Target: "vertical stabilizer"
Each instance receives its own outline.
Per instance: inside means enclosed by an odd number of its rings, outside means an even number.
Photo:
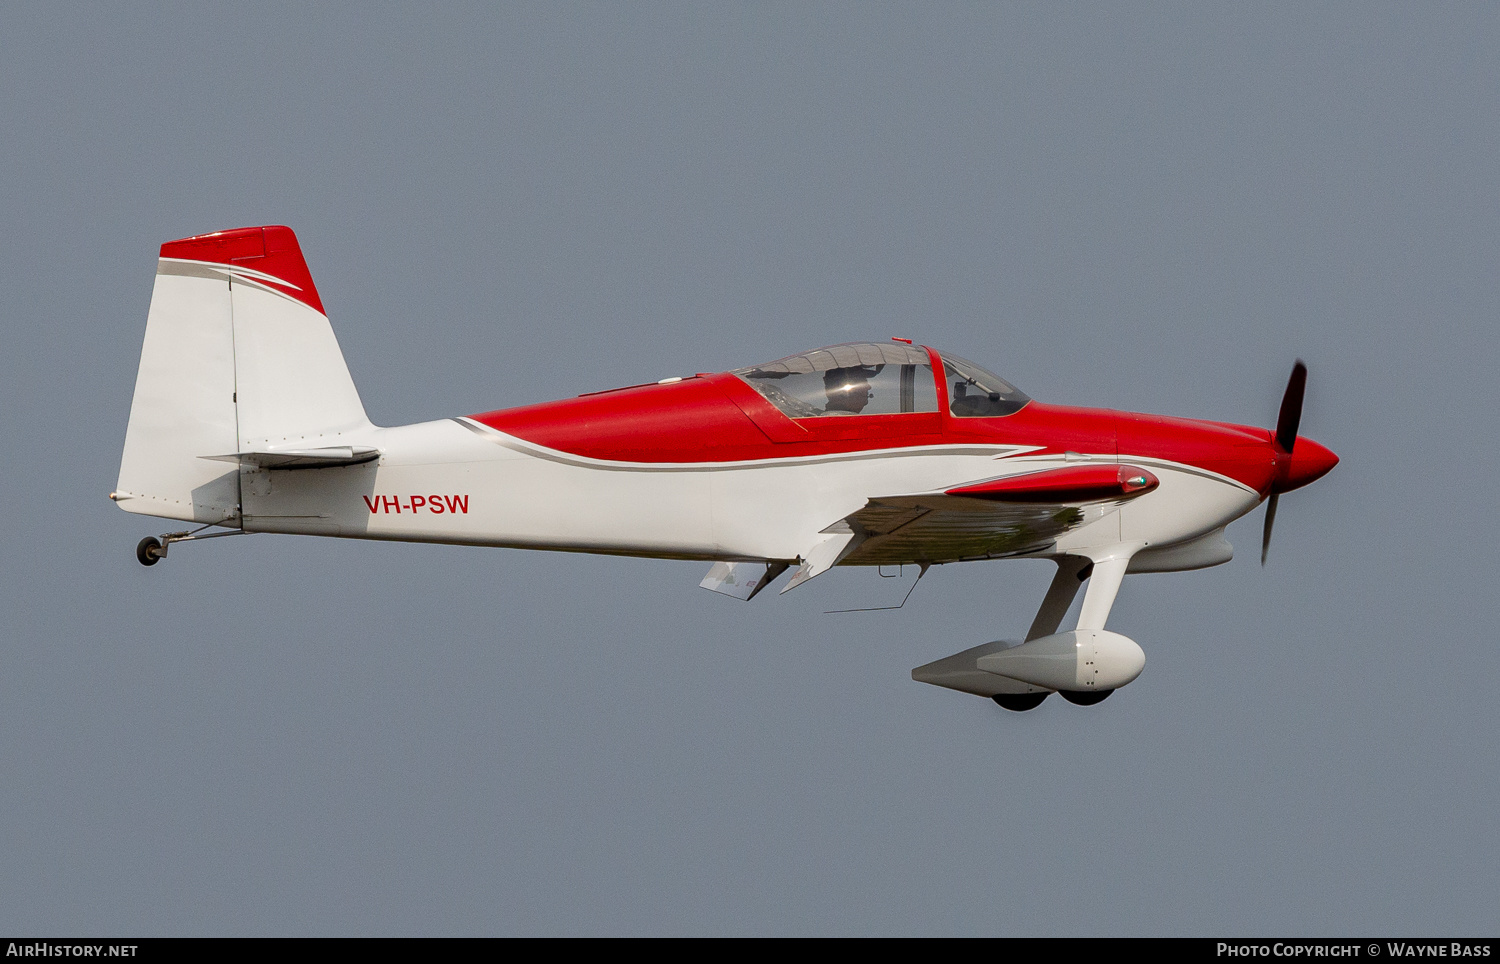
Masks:
[[[236,522],[240,503],[238,468],[213,458],[235,453],[339,444],[349,434],[370,426],[293,231],[282,226],[239,229],[169,242],[162,247],[115,498],[127,511],[197,522]]]

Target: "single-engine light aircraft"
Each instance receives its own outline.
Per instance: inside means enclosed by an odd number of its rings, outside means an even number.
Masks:
[[[790,569],[784,593],[836,566],[918,566],[987,559],[1047,558],[1057,570],[1024,641],[989,642],[912,670],[917,680],[985,697],[1012,711],[1033,708],[1054,691],[1077,705],[1095,704],[1142,672],[1145,654],[1133,640],[1104,628],[1124,575],[1214,567],[1232,558],[1224,527],[1267,499],[1261,562],[1265,562],[1278,496],[1324,476],[1339,460],[1324,446],[1297,435],[1307,369],[1294,365],[1275,429],[1041,403],[974,362],[905,340],[834,345],[726,372],[678,377],[563,400],[394,427],[369,422],[296,239],[288,227],[266,225],[186,238],[162,245],[114,501],[126,511],[198,524],[198,528],[142,539],[136,557],[150,567],[178,542],[255,532],[571,551],[709,562],[702,587],[748,602]],[[1080,588],[1086,584],[1075,627],[1059,628]]]

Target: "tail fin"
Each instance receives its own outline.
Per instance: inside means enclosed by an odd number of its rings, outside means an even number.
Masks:
[[[213,458],[243,452],[322,447],[348,442],[348,435],[370,426],[293,232],[282,225],[239,229],[169,242],[162,245],[115,499],[127,511],[204,523],[234,521],[239,514],[239,470]]]

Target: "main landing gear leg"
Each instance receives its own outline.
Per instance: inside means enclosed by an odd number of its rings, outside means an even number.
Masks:
[[[1058,568],[1041,606],[1025,638],[1026,642],[1056,633],[1083,582],[1089,579],[1093,566],[1089,559],[1078,556],[1061,556],[1056,559]]]
[[[1117,555],[1097,561],[1090,566],[1089,583],[1081,609],[1077,629],[1082,630],[1103,630],[1107,619],[1130,561],[1130,555]]]
[[[203,534],[204,530],[218,524],[212,523],[193,530],[164,534],[159,537],[149,536],[142,539],[136,547],[136,557],[143,566],[152,566],[165,557],[171,544],[178,542],[192,541],[244,534],[243,529],[234,529],[227,531]]]

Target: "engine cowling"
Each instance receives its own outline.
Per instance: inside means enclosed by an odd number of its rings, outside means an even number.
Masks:
[[[976,660],[977,667],[984,671],[1050,689],[1083,692],[1111,690],[1129,683],[1139,676],[1145,666],[1145,655],[1141,647],[1128,637],[1104,630],[1076,630],[1039,638],[1002,651],[982,656]]]

